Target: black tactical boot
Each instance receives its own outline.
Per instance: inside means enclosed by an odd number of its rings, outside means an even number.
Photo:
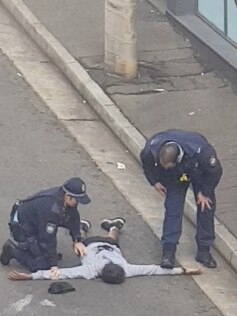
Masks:
[[[217,267],[217,263],[211,254],[210,251],[202,251],[198,250],[195,260],[196,258],[196,261],[202,263],[205,267],[210,268],[215,268]]]
[[[175,251],[173,250],[168,250],[164,249],[163,251],[163,255],[162,260],[160,266],[163,268],[169,269],[173,269],[174,268],[175,260]]]
[[[16,246],[12,241],[8,239],[4,244],[2,248],[2,252],[0,258],[1,263],[4,265],[8,265],[10,262],[10,260],[14,258],[14,252],[16,248]]]

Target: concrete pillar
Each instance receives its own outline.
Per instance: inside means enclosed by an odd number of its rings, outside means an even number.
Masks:
[[[197,0],[167,0],[167,9],[173,13],[173,14],[178,16],[191,14],[195,14],[197,7]]]
[[[137,38],[135,28],[135,4],[136,0],[106,0],[105,3],[105,71],[111,74],[115,74],[123,77],[129,79],[135,78],[137,75],[137,57],[136,44]]]

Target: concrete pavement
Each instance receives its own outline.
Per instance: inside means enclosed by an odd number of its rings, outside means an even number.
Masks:
[[[1,0],[36,41],[40,47],[44,50],[115,133],[137,158],[144,143],[144,137],[148,137],[159,130],[175,127],[196,130],[204,134],[217,149],[224,168],[224,175],[217,191],[218,207],[216,214],[216,248],[236,271],[237,269],[237,238],[236,228],[237,218],[236,203],[237,198],[235,182],[237,177],[235,158],[237,150],[237,144],[232,135],[235,135],[237,114],[236,103],[237,98],[226,80],[217,76],[214,70],[207,65],[201,65],[196,61],[194,52],[189,41],[175,32],[162,13],[145,1],[137,1],[137,10],[138,50],[139,60],[139,77],[130,82],[109,76],[103,72],[103,1],[67,1],[59,0],[49,1],[20,0]],[[195,209],[193,197],[189,191],[185,213],[191,221],[195,223]]]

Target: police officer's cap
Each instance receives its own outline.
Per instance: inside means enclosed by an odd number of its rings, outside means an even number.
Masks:
[[[68,180],[64,183],[62,188],[65,193],[70,196],[74,197],[77,201],[78,202],[82,204],[86,204],[90,203],[91,199],[89,197],[86,193],[86,187],[85,182],[81,179],[77,177],[76,177]]]

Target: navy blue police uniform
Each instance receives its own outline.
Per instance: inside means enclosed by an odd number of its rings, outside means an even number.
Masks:
[[[215,237],[214,228],[214,214],[216,207],[215,189],[222,175],[222,168],[220,162],[214,149],[208,142],[205,137],[198,133],[173,129],[161,132],[156,134],[147,141],[144,148],[141,153],[141,159],[144,172],[147,179],[153,187],[158,181],[165,186],[167,190],[165,198],[165,217],[163,225],[163,231],[162,240],[165,247],[175,250],[182,232],[182,218],[185,199],[188,188],[191,182],[195,197],[200,192],[205,196],[211,198],[211,209],[206,208],[201,213],[201,206],[197,205],[197,223],[196,240],[199,248],[210,247]],[[175,142],[182,148],[183,152],[182,160],[178,156],[176,166],[166,170],[160,165],[159,158],[159,153],[162,146],[168,142]]]
[[[68,229],[73,241],[78,242],[82,240],[80,232],[80,215],[76,206],[74,207],[64,206],[64,198],[65,192],[62,187],[55,187],[38,193],[23,200],[18,201],[13,207],[9,224],[14,240],[18,242],[18,247],[14,251],[15,258],[23,265],[27,267],[30,271],[34,271],[44,269],[49,269],[58,264],[57,245],[57,239],[56,237],[59,226]],[[87,200],[85,204],[89,203],[89,196]],[[80,178],[74,178],[70,180],[79,179]]]

